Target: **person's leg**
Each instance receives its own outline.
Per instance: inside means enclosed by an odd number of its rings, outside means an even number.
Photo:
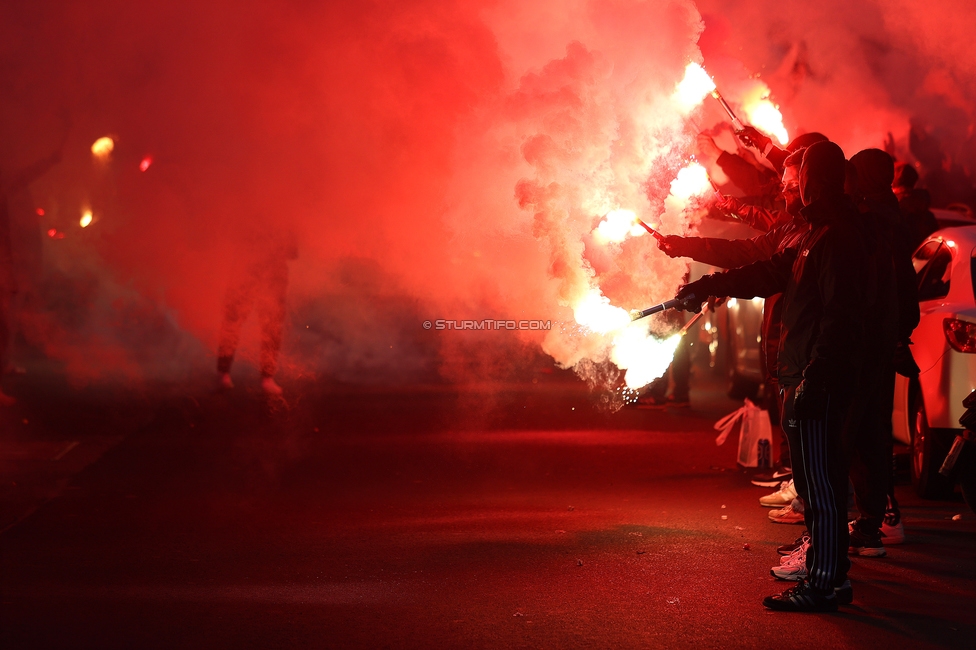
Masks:
[[[841,585],[846,579],[850,564],[847,554],[849,545],[847,514],[847,496],[848,474],[844,444],[844,434],[849,422],[851,398],[839,391],[832,391],[830,395],[825,416],[818,419],[805,419],[800,421],[800,462],[794,457],[794,477],[797,473],[797,466],[802,465],[806,495],[804,499],[806,523],[811,536],[811,542],[807,552],[807,570],[810,582],[814,588],[826,593]]]
[[[266,292],[261,298],[258,309],[262,334],[261,363],[262,386],[266,392],[273,394],[281,394],[281,390],[274,380],[278,365],[278,356],[281,348],[283,328],[286,314],[287,276],[287,268],[282,262],[282,267],[270,277],[266,288]]]
[[[249,283],[244,283],[230,288],[225,296],[224,313],[219,336],[217,367],[218,373],[225,376],[229,373],[239,342],[241,330],[252,309],[254,297],[253,292],[253,286]]]
[[[893,407],[894,371],[887,367],[866,369],[857,400],[862,403],[855,406],[857,426],[852,427],[851,432],[853,451],[850,476],[854,487],[855,501],[859,514],[858,523],[859,529],[866,533],[879,531],[883,522],[888,499],[888,492],[893,482],[892,465],[891,411]]]
[[[801,446],[799,422],[795,416],[793,406],[796,386],[785,386],[780,389],[782,409],[781,425],[788,445],[793,475],[794,486],[800,499],[805,502],[808,491],[806,476],[803,464],[799,462]]]
[[[262,377],[274,377],[278,367],[278,357],[282,342],[282,335],[285,312],[284,301],[271,300],[263,301],[259,313],[261,324],[262,337],[261,352],[261,371]]]

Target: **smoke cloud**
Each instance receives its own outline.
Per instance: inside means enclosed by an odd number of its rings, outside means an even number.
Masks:
[[[671,96],[689,61],[703,62],[729,99],[737,102],[759,73],[780,106],[790,134],[819,129],[849,152],[881,144],[889,130],[907,157],[909,120],[921,120],[939,135],[972,135],[974,10],[962,1],[921,8],[906,2],[820,3],[647,0],[316,2],[297,0],[94,2],[39,0],[0,8],[0,168],[6,176],[63,146],[63,160],[10,201],[19,284],[18,326],[26,342],[63,363],[77,381],[111,375],[181,377],[213,366],[225,290],[253,261],[290,238],[299,244],[290,275],[282,373],[354,381],[465,381],[507,376],[548,362],[605,372],[608,339],[576,326],[572,307],[594,287],[616,307],[640,308],[671,297],[687,266],[662,254],[647,235],[607,245],[591,233],[606,212],[624,207],[668,233],[692,231],[700,214],[667,203],[671,180],[689,160],[696,130],[724,119],[710,99],[691,116],[675,109]],[[425,319],[550,319],[550,332],[424,331]],[[245,328],[240,359],[258,360],[257,326]],[[108,161],[95,161],[88,147],[106,134],[117,144]],[[95,221],[83,230],[77,220],[89,208]]]

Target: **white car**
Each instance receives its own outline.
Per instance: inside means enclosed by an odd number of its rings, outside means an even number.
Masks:
[[[937,498],[951,493],[953,485],[938,472],[955,435],[963,430],[958,421],[964,410],[962,402],[976,387],[976,263],[976,225],[944,228],[930,235],[919,247],[913,257],[918,282],[921,319],[912,336],[912,352],[921,372],[916,381],[897,376],[893,417],[893,434],[895,439],[909,446],[911,453],[910,465],[913,484],[921,497]]]

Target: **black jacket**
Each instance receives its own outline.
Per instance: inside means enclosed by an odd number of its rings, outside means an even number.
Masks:
[[[817,201],[803,209],[803,216],[810,224],[810,230],[799,240],[797,247],[778,252],[771,259],[708,277],[707,287],[712,295],[748,298],[759,296],[766,297],[782,292],[782,336],[778,357],[778,373],[781,385],[796,385],[804,378],[826,387],[853,388],[860,368],[860,350],[864,330],[865,281],[869,274],[860,244],[866,236],[863,219],[854,204],[845,196]]]
[[[778,252],[798,245],[810,227],[802,218],[793,218],[784,224],[758,236],[748,239],[700,238],[696,237],[676,238],[670,243],[674,253],[700,262],[727,269],[736,268],[755,262],[769,259]],[[778,377],[777,357],[781,336],[781,317],[782,309],[781,294],[767,296],[763,309],[763,319],[761,329],[761,346],[763,370],[767,379]]]

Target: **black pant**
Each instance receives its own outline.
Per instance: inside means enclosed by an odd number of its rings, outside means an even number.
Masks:
[[[779,467],[792,467],[791,455],[789,445],[789,440],[781,426],[783,407],[783,395],[777,379],[766,377],[765,381],[763,405],[768,411],[773,430],[773,435],[779,439],[780,450]]]
[[[849,539],[847,516],[847,498],[848,472],[845,449],[845,431],[849,428],[852,402],[850,391],[830,390],[826,414],[824,418],[799,420],[795,415],[793,404],[796,386],[785,386],[784,391],[783,428],[789,439],[792,453],[794,486],[804,505],[805,522],[811,536],[806,562],[810,583],[816,588],[826,590],[841,585],[846,578],[850,565],[848,557]]]
[[[891,422],[895,379],[895,373],[892,364],[875,361],[863,370],[861,385],[853,407],[854,422],[847,442],[850,462],[850,477],[853,484],[856,504],[863,526],[876,530],[880,529],[887,506],[888,496],[893,493],[893,479],[892,462],[893,446]]]

